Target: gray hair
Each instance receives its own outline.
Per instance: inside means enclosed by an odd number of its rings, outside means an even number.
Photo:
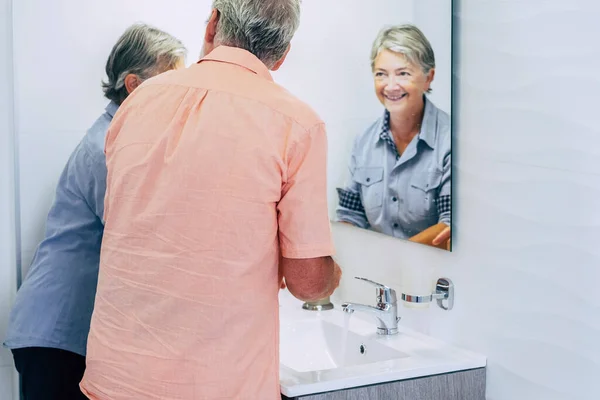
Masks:
[[[374,64],[377,57],[383,50],[389,50],[393,52],[403,54],[410,63],[420,67],[425,74],[435,67],[435,56],[431,44],[421,30],[415,26],[410,24],[400,25],[385,27],[380,31],[372,46],[371,57],[371,68],[374,68]]]
[[[214,0],[213,6],[220,14],[215,40],[215,45],[224,45],[244,49],[252,53],[265,64],[268,68],[272,68],[284,55],[300,23],[300,0]]]
[[[163,71],[175,68],[177,64],[186,58],[187,50],[180,40],[161,30],[146,24],[139,23],[131,26],[125,31],[114,46],[107,61],[105,69],[108,80],[101,82],[105,97],[120,105],[128,95],[125,85],[125,79],[128,74],[136,74],[141,80],[145,80]]]

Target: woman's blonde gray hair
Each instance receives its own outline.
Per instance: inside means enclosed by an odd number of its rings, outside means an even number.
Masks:
[[[172,69],[187,57],[187,50],[180,40],[161,30],[146,24],[138,23],[131,26],[123,33],[114,46],[108,58],[105,69],[108,80],[101,82],[105,97],[120,105],[128,95],[125,85],[125,79],[127,75],[134,74],[142,80],[146,80],[162,71]]]

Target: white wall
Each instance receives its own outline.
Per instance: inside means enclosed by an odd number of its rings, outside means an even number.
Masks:
[[[15,294],[17,281],[16,277],[14,201],[14,140],[12,101],[12,43],[11,0],[0,0],[0,336],[5,332],[9,309]],[[15,399],[17,395],[16,377],[10,352],[0,346],[0,400],[6,400]]]
[[[335,226],[336,242],[346,276],[337,296],[345,300],[372,301],[372,289],[350,279],[355,275],[366,275],[404,291],[420,287],[419,278],[449,276],[456,283],[456,308],[448,313],[434,307],[422,312],[404,309],[404,323],[488,356],[488,400],[598,400],[598,379],[600,375],[600,297],[597,293],[600,280],[600,207],[600,130],[598,123],[600,54],[598,50],[600,4],[596,1],[509,0],[499,1],[456,0],[455,17],[456,32],[455,109],[454,184],[454,250],[452,254],[342,226]],[[420,0],[432,6],[436,0]]]

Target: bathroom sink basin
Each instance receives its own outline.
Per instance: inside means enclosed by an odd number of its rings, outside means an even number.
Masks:
[[[355,312],[351,317],[341,311],[340,305],[334,302],[335,309],[326,311],[310,311],[302,309],[302,302],[294,297],[286,290],[282,290],[279,297],[280,309],[280,384],[282,395],[293,397],[416,378],[485,367],[487,358],[478,354],[458,348],[433,338],[408,329],[399,324],[399,334],[384,336],[376,334],[377,326],[373,317]]]
[[[372,363],[407,357],[407,355],[370,338],[347,330],[343,327],[323,320],[305,320],[296,322],[288,321],[281,323],[280,346],[280,362],[293,370],[300,372],[327,370],[337,368]]]

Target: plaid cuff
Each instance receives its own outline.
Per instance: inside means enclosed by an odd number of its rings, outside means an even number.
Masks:
[[[364,212],[364,208],[359,193],[356,193],[342,189],[338,188],[337,190],[339,197],[339,206],[353,211]]]
[[[439,196],[436,201],[437,205],[437,207],[438,215],[442,215],[443,213],[450,212],[451,210],[451,196],[449,195],[442,195],[444,196]]]

